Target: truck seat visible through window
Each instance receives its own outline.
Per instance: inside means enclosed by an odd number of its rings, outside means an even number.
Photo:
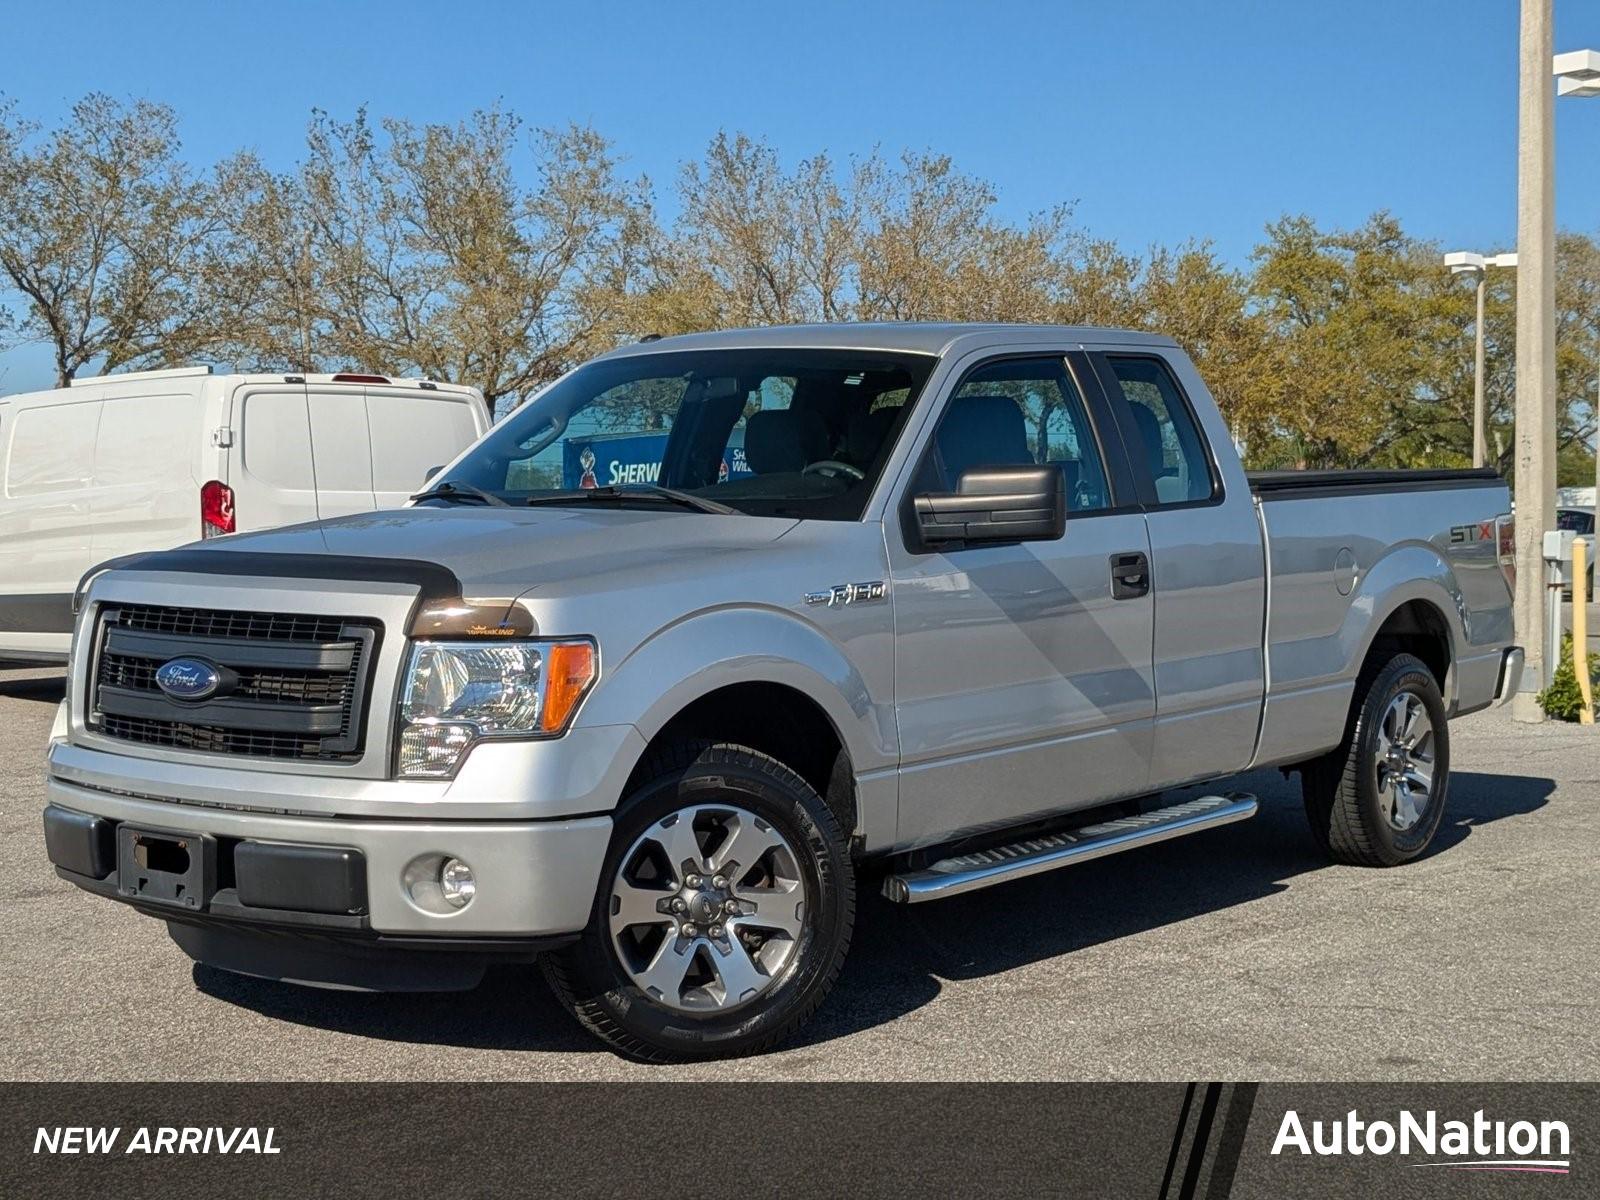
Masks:
[[[947,486],[953,490],[965,470],[982,467],[1028,465],[1035,461],[1029,447],[1024,415],[1016,401],[1005,395],[969,395],[955,397],[944,417],[937,436],[937,448],[947,475]]]
[[[827,432],[821,417],[813,411],[772,409],[752,413],[747,420],[745,438],[745,458],[752,472],[762,474],[802,471],[809,464],[826,459],[829,455]]]

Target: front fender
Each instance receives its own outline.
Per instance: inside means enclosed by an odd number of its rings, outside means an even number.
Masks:
[[[894,767],[898,748],[893,706],[893,632],[885,620],[840,621],[837,639],[791,613],[775,608],[740,606],[703,611],[662,628],[631,651],[619,664],[602,663],[602,678],[579,716],[582,724],[632,724],[647,743],[678,713],[700,697],[735,683],[765,682],[789,686],[813,700],[826,714],[844,742],[857,776]]]

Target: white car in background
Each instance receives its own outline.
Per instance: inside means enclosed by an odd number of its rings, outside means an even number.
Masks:
[[[1594,508],[1588,508],[1562,505],[1557,510],[1556,528],[1563,531],[1572,531],[1578,536],[1587,539],[1589,544],[1589,567],[1587,573],[1587,594],[1591,600],[1600,599],[1596,597],[1593,589],[1594,573],[1596,515]]]
[[[372,375],[213,375],[209,366],[110,375],[74,380],[69,388],[0,397],[0,662],[66,662],[72,627],[72,595],[83,574],[95,564],[124,554],[171,548],[194,540],[400,506],[421,486],[430,467],[449,461],[488,429],[491,419],[478,389]]]

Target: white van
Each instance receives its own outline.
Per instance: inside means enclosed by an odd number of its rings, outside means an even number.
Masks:
[[[480,391],[467,387],[370,375],[213,375],[207,366],[75,379],[70,388],[0,397],[0,661],[65,662],[70,641],[72,592],[89,567],[119,555],[177,546],[200,538],[399,506],[423,485],[428,468],[448,462],[489,428],[490,419]]]

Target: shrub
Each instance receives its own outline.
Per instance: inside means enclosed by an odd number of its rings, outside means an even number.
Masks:
[[[1569,635],[1563,639],[1560,661],[1548,687],[1538,695],[1538,702],[1546,713],[1553,718],[1571,722],[1577,721],[1582,707],[1582,698],[1574,663],[1573,638]],[[1600,654],[1589,654],[1587,666],[1591,683],[1591,695],[1600,691]]]

